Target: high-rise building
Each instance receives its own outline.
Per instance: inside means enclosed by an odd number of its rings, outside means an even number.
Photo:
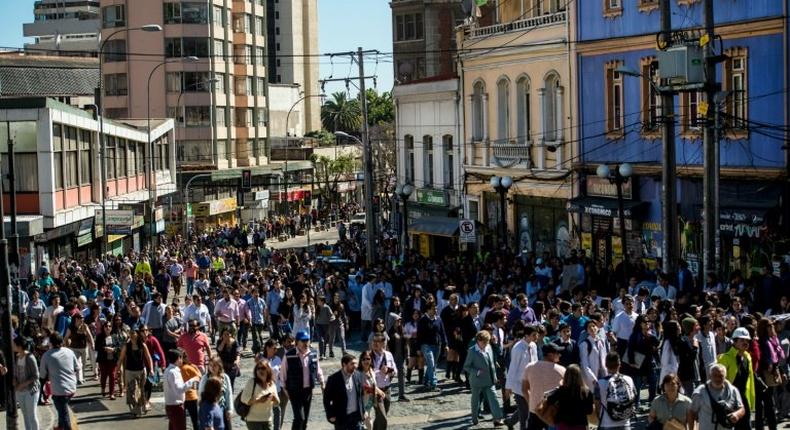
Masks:
[[[318,31],[317,0],[291,0],[285,1],[267,0],[268,29],[267,27],[269,82],[275,84],[298,84],[305,99],[293,109],[299,113],[286,128],[293,130],[313,131],[321,129],[320,113],[321,101],[319,97],[319,58],[314,56],[319,53],[318,40]],[[303,120],[304,124],[293,124]]]
[[[267,164],[267,123],[268,119],[266,69],[266,13],[264,0],[165,1],[161,0],[101,0],[103,53],[102,58],[103,112],[109,118],[176,118],[176,156],[181,186],[198,172],[221,171],[230,180],[223,182],[214,177],[190,194],[197,200],[214,206],[231,207],[223,204],[212,205],[212,201],[222,201],[235,196],[234,174],[240,178],[240,169]],[[162,32],[143,31],[143,26],[160,25]],[[208,211],[206,218],[221,214]]]
[[[99,33],[101,25],[100,16],[100,0],[39,0],[34,2],[34,22],[23,24],[23,33],[25,37],[35,37],[34,43],[25,44],[26,48],[31,50],[52,51],[82,51],[89,55],[98,49],[99,39]]]

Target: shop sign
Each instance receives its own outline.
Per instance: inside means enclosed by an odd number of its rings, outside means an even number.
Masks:
[[[609,208],[595,204],[591,204],[591,205],[583,207],[583,213],[596,216],[609,217],[619,217],[618,210]],[[631,210],[627,208],[624,208],[624,217],[631,217]]]
[[[447,206],[447,196],[444,190],[422,189],[418,189],[416,194],[416,198],[417,202],[424,204],[442,206]]]
[[[237,199],[235,198],[229,198],[196,204],[192,207],[192,214],[197,217],[204,217],[211,216],[232,211],[237,208]]]
[[[597,176],[587,176],[586,180],[587,192],[587,196],[593,196],[611,198],[617,199],[617,185],[612,183],[607,179],[601,178]],[[622,184],[622,193],[624,199],[632,199],[632,185],[633,179]]]
[[[591,253],[592,251],[592,234],[588,232],[583,232],[581,235],[581,248]]]
[[[93,229],[93,224],[94,218],[86,218],[88,219],[83,219],[80,223],[80,227],[78,232],[77,235],[80,236],[91,234]]]
[[[132,229],[137,229],[141,227],[145,224],[145,221],[143,216],[134,216],[134,221],[132,225]]]
[[[161,233],[165,231],[165,221],[164,219],[160,219],[156,221],[155,228],[155,233],[157,234]]]
[[[155,221],[159,221],[164,219],[164,209],[161,207],[159,207],[155,209],[154,213],[154,217]]]
[[[97,224],[104,224],[106,219],[106,226],[108,234],[118,234],[116,235],[130,234],[135,220],[135,215],[133,210],[107,210],[104,217],[102,211],[97,209],[95,219]]]
[[[730,210],[722,210],[720,213],[720,231],[730,233],[737,237],[743,237],[758,238],[760,235],[760,231],[765,222],[764,216],[757,213],[748,213],[744,211]]]
[[[268,200],[270,197],[270,191],[268,190],[265,190],[261,191],[256,191],[254,194],[254,199],[255,201],[259,201]]]
[[[461,243],[476,243],[476,229],[475,222],[471,220],[467,219],[463,219],[459,221],[459,235]]]
[[[90,244],[93,240],[92,233],[87,233],[89,234],[82,235],[77,237],[77,248],[82,247]]]

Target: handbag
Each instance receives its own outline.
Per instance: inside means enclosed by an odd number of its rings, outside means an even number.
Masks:
[[[663,425],[662,430],[686,430],[686,426],[680,421],[676,418],[672,417]]]
[[[714,399],[707,384],[705,386],[713,413],[714,423],[724,428],[732,428],[736,425],[729,420],[728,416],[737,409],[727,401]]]
[[[545,423],[550,426],[554,426],[556,421],[556,416],[558,412],[558,405],[554,403],[549,403],[548,398],[550,391],[543,398],[535,411],[539,418]]]
[[[774,387],[778,386],[783,385],[784,381],[783,377],[776,367],[773,372],[765,371],[764,374],[764,380],[765,384],[769,387]]]
[[[235,397],[233,405],[235,411],[238,416],[243,420],[248,416],[251,407],[242,401],[243,390]],[[253,384],[253,396],[250,398],[254,398],[255,385],[258,384]]]
[[[641,369],[643,363],[646,357],[646,355],[636,351],[633,351],[633,360],[630,360],[631,354],[630,349],[625,352],[623,359],[623,362],[627,364],[636,369]]]

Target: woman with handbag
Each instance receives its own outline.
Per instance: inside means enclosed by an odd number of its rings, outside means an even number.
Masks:
[[[691,399],[680,393],[681,383],[677,375],[670,373],[665,376],[661,385],[663,394],[660,395],[652,401],[648,418],[648,430],[687,430],[687,414],[691,405]]]
[[[364,397],[363,404],[365,408],[363,415],[363,423],[366,430],[372,430],[375,416],[374,413],[378,413],[378,408],[382,407],[381,400],[386,394],[377,387],[376,380],[372,366],[372,356],[370,351],[363,351],[359,357],[359,362],[357,370],[363,377],[363,389]]]
[[[648,404],[655,398],[655,387],[654,358],[658,349],[659,341],[657,337],[651,332],[651,324],[647,316],[643,314],[638,316],[635,321],[634,329],[628,343],[628,346],[623,360],[628,364],[631,370],[630,374],[634,380],[637,394],[639,393],[646,382],[649,388]],[[637,399],[637,406],[639,406],[639,399]]]
[[[777,430],[777,422],[774,401],[774,395],[775,387],[784,385],[785,377],[780,371],[779,364],[785,360],[785,354],[777,335],[773,321],[763,317],[757,324],[757,334],[760,353],[760,361],[758,367],[758,371],[767,387],[764,391],[757,391],[756,420],[756,427],[762,429],[767,423],[769,430]]]
[[[221,341],[217,348],[218,354],[222,362],[224,372],[230,379],[231,386],[234,387],[236,377],[240,375],[239,358],[240,360],[239,346],[236,340],[229,331],[225,330],[222,334]]]
[[[267,361],[263,360],[256,364],[253,377],[248,380],[241,394],[241,400],[244,404],[249,406],[249,410],[244,418],[249,430],[272,430],[274,421],[273,408],[279,404],[276,385],[274,381],[274,374]]]
[[[587,430],[588,426],[588,415],[593,414],[594,410],[593,394],[587,387],[583,380],[580,366],[573,364],[567,368],[563,377],[561,385],[546,398],[547,405],[555,405],[556,411],[554,426],[555,430]]]

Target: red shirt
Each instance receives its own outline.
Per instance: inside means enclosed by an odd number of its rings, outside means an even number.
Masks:
[[[211,347],[207,337],[204,333],[200,332],[195,335],[189,333],[185,333],[180,336],[177,342],[177,346],[185,351],[190,362],[202,370],[205,369],[206,357],[205,350]]]

